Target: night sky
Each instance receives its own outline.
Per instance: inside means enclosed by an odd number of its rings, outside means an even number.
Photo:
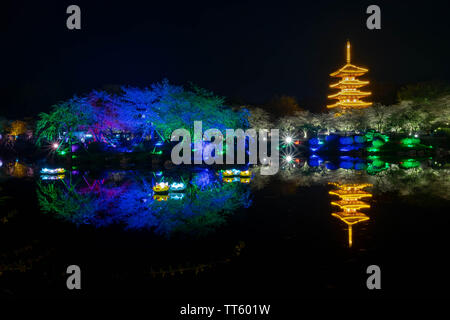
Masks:
[[[2,98],[0,115],[11,118],[35,115],[61,100],[107,86],[130,85],[143,87],[167,77],[173,84],[186,84],[192,82],[229,98],[229,102],[263,103],[275,95],[285,94],[297,97],[303,108],[316,112],[324,110],[330,81],[329,74],[345,63],[345,41],[350,38],[352,45],[353,63],[370,68],[366,79],[371,80],[375,101],[388,101],[397,87],[409,83],[433,80],[450,81],[450,40],[449,5],[432,1],[422,2],[418,5],[407,1],[376,2],[372,1],[270,1],[157,1],[59,1],[20,1],[2,2],[1,18],[2,46],[1,94]],[[82,14],[82,30],[68,30],[66,26],[66,7],[72,4],[80,5]],[[381,6],[382,30],[366,29],[366,7],[372,3]]]

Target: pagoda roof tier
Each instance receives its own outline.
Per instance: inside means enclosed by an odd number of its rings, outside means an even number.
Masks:
[[[335,77],[352,77],[361,76],[368,72],[369,70],[365,68],[359,67],[349,63],[346,64],[346,65],[335,72],[330,74],[330,76]]]
[[[371,106],[373,104],[370,102],[366,102],[358,100],[359,101],[346,101],[342,100],[332,105],[328,105],[327,108],[334,108],[339,107],[346,108],[363,108]]]
[[[336,88],[340,89],[351,88],[359,88],[369,84],[371,82],[367,81],[363,81],[356,79],[352,79],[354,80],[342,80],[336,83],[330,85],[330,88]]]
[[[340,92],[327,96],[331,99],[336,98],[340,99],[342,96],[342,99],[345,99],[353,97],[359,98],[360,97],[365,97],[371,95],[371,92],[364,92],[357,90],[351,90],[347,91],[338,91]]]
[[[342,212],[336,212],[331,215],[338,218],[345,223],[350,226],[364,221],[371,220],[368,216],[361,212],[350,213]]]
[[[344,184],[333,182],[329,182],[330,185],[333,185],[341,189],[346,190],[360,190],[367,187],[372,187],[373,185],[374,184],[366,183],[358,183],[348,184]]]
[[[355,209],[370,208],[370,205],[365,202],[356,200],[341,200],[337,201],[331,202],[332,205],[335,205],[341,207],[339,208],[348,209]]]
[[[366,192],[361,190],[337,190],[333,191],[329,191],[329,194],[338,196],[344,199],[345,200],[358,200],[362,198],[372,197],[372,194]]]

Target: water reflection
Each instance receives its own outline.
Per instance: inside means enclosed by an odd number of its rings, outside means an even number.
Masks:
[[[34,177],[35,173],[35,170],[33,165],[26,164],[18,159],[9,159],[11,160],[0,159],[0,177],[7,176],[15,178],[21,178]]]
[[[186,233],[192,235],[204,235],[225,224],[228,216],[240,208],[247,208],[251,202],[249,184],[251,177],[237,177],[230,181],[226,181],[229,177],[210,169],[200,170],[169,173],[151,172],[120,171],[110,172],[94,179],[87,174],[78,174],[70,173],[62,179],[49,180],[45,174],[44,179],[37,182],[37,195],[42,211],[55,213],[59,217],[79,225],[88,224],[98,227],[107,226],[113,224],[120,224],[132,229],[150,229],[159,234],[167,236],[176,233]]]
[[[20,178],[28,177],[32,177],[34,174],[33,168],[29,167],[24,164],[23,164],[18,161],[13,161],[15,162],[9,162],[6,167],[7,173],[9,175],[13,177]]]
[[[362,209],[370,208],[370,204],[360,199],[371,198],[372,194],[364,190],[366,188],[374,185],[366,183],[356,184],[343,184],[334,182],[330,182],[328,183],[334,186],[338,189],[329,191],[329,195],[339,196],[340,200],[331,202],[331,204],[339,207],[342,211],[332,213],[332,216],[338,218],[348,226],[348,243],[349,247],[352,247],[353,241],[353,225],[366,221],[370,219],[366,214],[360,211]]]
[[[349,233],[349,246],[352,245],[352,225],[370,219],[365,212],[370,206],[367,199],[373,194],[364,189],[371,184],[373,193],[380,195],[385,193],[413,202],[418,194],[431,195],[431,197],[423,197],[421,201],[450,200],[450,171],[444,162],[427,158],[382,159],[378,156],[370,156],[364,159],[359,157],[343,156],[332,159],[322,158],[314,154],[308,159],[298,159],[292,165],[284,167],[276,177],[258,175],[259,168],[230,169],[223,171],[211,168],[175,169],[154,172],[117,170],[96,174],[77,169],[50,167],[40,168],[13,160],[3,161],[3,165],[0,169],[0,176],[14,178],[39,177],[37,184],[37,195],[40,208],[44,212],[50,212],[63,219],[79,225],[88,224],[97,227],[119,224],[131,229],[150,229],[159,234],[168,236],[175,233],[185,233],[195,235],[208,234],[226,224],[230,216],[239,209],[250,207],[252,196],[269,185],[290,185],[294,191],[301,187],[332,184],[337,188],[329,193],[334,196],[332,204],[340,209],[332,215],[348,225]],[[348,185],[362,182],[366,183],[352,189],[348,189]]]

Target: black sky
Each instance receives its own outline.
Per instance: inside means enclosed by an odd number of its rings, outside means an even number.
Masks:
[[[366,77],[372,82],[376,100],[384,100],[397,85],[432,80],[450,81],[450,69],[448,61],[450,54],[450,29],[448,1],[444,2],[377,1],[270,1],[144,1],[60,1],[15,1],[2,3],[1,31],[2,35],[1,105],[0,116],[20,117],[44,111],[58,101],[108,85],[133,85],[143,87],[167,77],[174,84],[185,84],[190,81],[231,99],[259,103],[277,94],[295,95],[305,108],[315,111],[323,110],[330,81],[328,74],[344,64],[344,46],[347,38],[353,42],[353,63],[368,67],[371,71]],[[80,5],[82,13],[82,30],[76,31],[66,29],[66,7],[71,4]],[[371,4],[379,4],[382,14],[382,29],[373,31],[366,29],[366,7]]]

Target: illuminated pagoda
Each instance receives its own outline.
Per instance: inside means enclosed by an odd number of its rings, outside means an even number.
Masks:
[[[371,92],[360,91],[359,88],[363,87],[369,84],[369,81],[363,81],[358,79],[358,77],[362,76],[370,70],[351,64],[351,46],[349,41],[347,41],[346,52],[346,64],[336,72],[330,74],[331,77],[341,78],[338,82],[330,85],[330,88],[336,89],[340,89],[340,91],[327,97],[330,99],[335,99],[339,100],[335,103],[327,106],[327,108],[337,108],[344,112],[350,109],[359,109],[368,107],[373,104],[370,102],[362,101],[361,99],[371,95]]]
[[[370,219],[367,215],[359,211],[360,210],[366,208],[370,208],[370,204],[360,200],[361,199],[371,197],[373,195],[363,190],[364,188],[372,186],[371,184],[351,184],[329,183],[340,189],[329,191],[329,195],[336,195],[342,199],[338,201],[332,201],[331,204],[339,207],[343,211],[332,213],[332,215],[345,223],[348,227],[348,239],[349,247],[351,247],[353,242],[353,232],[352,227],[354,225]]]

